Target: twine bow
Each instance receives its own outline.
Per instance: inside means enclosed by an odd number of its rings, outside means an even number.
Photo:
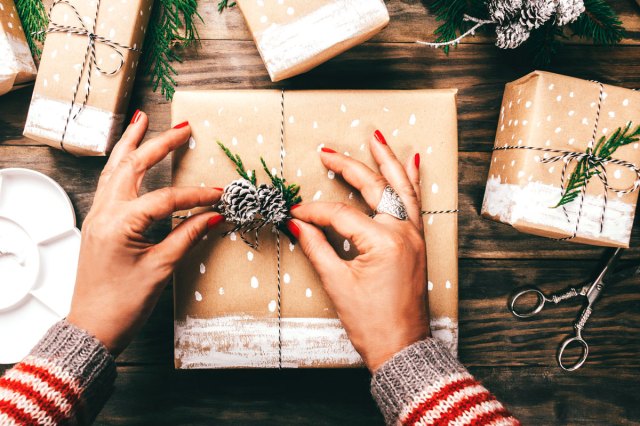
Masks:
[[[124,45],[103,36],[96,34],[97,19],[101,0],[97,0],[96,5],[96,9],[91,29],[89,29],[75,6],[68,0],[56,0],[50,7],[48,16],[50,23],[49,28],[42,32],[49,33],[64,33],[87,37],[88,41],[87,48],[77,81],[75,85],[71,103],[60,142],[61,149],[65,151],[64,145],[64,141],[70,120],[75,119],[84,109],[88,100],[91,88],[91,78],[93,69],[104,75],[115,75],[123,68],[125,61],[123,50],[127,50],[139,52],[140,50],[136,48]],[[113,69],[109,70],[102,68],[98,63],[96,57],[96,47],[98,43],[108,47],[118,56],[119,60],[117,64]],[[60,5],[69,7],[79,22],[79,26],[65,25],[54,22],[52,18],[52,13],[55,7]],[[87,71],[87,82],[80,109],[75,113],[72,118],[73,107],[76,102],[81,82],[86,69]]]
[[[539,163],[546,164],[554,163],[560,161],[564,162],[561,173],[561,193],[564,195],[567,189],[566,174],[570,163],[574,162],[586,161],[586,169],[580,191],[580,197],[578,214],[574,231],[570,237],[561,238],[560,240],[568,240],[576,237],[584,205],[584,201],[587,185],[592,176],[597,176],[600,180],[603,186],[603,204],[601,209],[600,222],[600,234],[604,226],[605,216],[608,200],[608,192],[611,191],[622,195],[634,192],[640,188],[640,168],[627,161],[613,158],[605,158],[597,156],[589,152],[580,152],[530,146],[513,146],[507,145],[500,147],[495,147],[494,151],[517,149],[534,150],[549,153],[555,153],[560,154],[550,157],[541,159]],[[614,164],[628,169],[637,176],[633,184],[626,188],[621,189],[611,186],[608,180],[606,166],[608,164]],[[570,219],[565,205],[561,206],[568,222]]]

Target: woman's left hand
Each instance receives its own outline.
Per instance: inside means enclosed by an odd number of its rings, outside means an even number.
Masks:
[[[140,145],[147,129],[148,119],[144,113],[137,111],[122,138],[115,147],[100,177],[92,207],[82,226],[82,237],[76,283],[71,310],[66,320],[95,336],[115,357],[125,348],[150,314],[175,266],[191,247],[202,238],[208,229],[223,221],[223,217],[213,212],[197,214],[180,224],[161,242],[154,245],[144,237],[144,233],[154,221],[169,217],[174,211],[209,206],[217,202],[221,194],[221,189],[194,187],[167,187],[139,196],[139,190],[146,171],[166,157],[169,153],[187,141],[190,135],[190,126],[185,122]]]

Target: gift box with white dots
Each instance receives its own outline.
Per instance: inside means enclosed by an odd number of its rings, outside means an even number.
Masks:
[[[383,1],[378,0],[237,0],[272,81],[279,81],[307,71],[341,53],[367,40],[383,29],[389,23],[389,14]]]
[[[77,155],[90,156],[106,156],[121,135],[130,98],[153,0],[71,0],[55,3],[50,13],[50,22],[23,135],[35,140]]]
[[[36,75],[36,68],[13,0],[0,0],[0,95],[24,86],[34,80]]]
[[[325,201],[346,203],[371,214],[358,192],[321,164],[318,152],[325,146],[377,168],[368,149],[374,130],[379,129],[402,162],[418,153],[422,157],[421,169],[423,210],[432,212],[423,216],[426,236],[431,329],[455,353],[457,346],[458,321],[457,214],[434,212],[457,209],[457,131],[455,90],[379,91],[295,91],[253,90],[248,91],[177,91],[172,104],[172,124],[188,120],[192,129],[192,139],[173,156],[173,185],[223,187],[238,178],[235,168],[218,145],[218,141],[240,156],[248,170],[257,170],[257,183],[269,183],[260,163],[262,156],[272,173],[280,174],[280,148],[284,146],[283,173],[288,182],[300,185],[303,202]],[[234,225],[225,224],[209,232],[181,264],[174,277],[175,311],[175,364],[177,368],[253,368],[340,367],[361,365],[361,359],[353,348],[319,279],[301,250],[284,235],[266,226],[260,233],[260,247],[256,250],[244,243],[237,232],[224,236]],[[357,255],[354,244],[327,229],[328,238],[338,254],[347,260]],[[187,211],[178,214],[189,217],[197,211]],[[282,262],[278,270],[278,253]],[[282,290],[278,298],[278,281]]]
[[[605,246],[628,247],[633,223],[640,182],[640,150],[637,133],[640,125],[640,93],[633,90],[541,71],[535,71],[507,85],[500,111],[493,154],[482,209],[483,216],[511,225],[522,232],[575,242]]]

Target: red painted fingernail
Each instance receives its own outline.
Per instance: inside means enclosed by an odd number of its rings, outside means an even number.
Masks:
[[[378,142],[379,142],[384,145],[388,145],[387,144],[386,140],[382,134],[379,130],[377,130],[374,132],[374,136]]]
[[[225,221],[225,217],[221,215],[217,215],[210,218],[207,223],[207,228],[210,229],[221,223]]]
[[[420,167],[420,154],[418,153],[416,153],[414,157],[414,159],[415,167],[418,168]]]
[[[218,187],[213,187],[214,190],[224,191],[224,188]]]
[[[293,236],[297,239],[299,239],[300,233],[300,228],[292,221],[288,221],[286,226]]]
[[[138,109],[136,109],[136,110],[132,117],[130,124],[134,124],[137,123],[141,115],[141,111]]]
[[[330,148],[324,147],[322,147],[321,150],[322,152],[329,153],[336,153],[336,151]]]
[[[292,211],[297,208],[301,206],[301,204],[299,203],[294,205],[293,204],[290,208],[290,211]]]
[[[189,123],[188,121],[184,121],[184,122],[178,124],[173,127],[175,129],[179,129],[187,126]]]

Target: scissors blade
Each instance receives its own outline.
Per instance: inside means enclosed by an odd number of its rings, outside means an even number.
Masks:
[[[605,285],[605,277],[607,277],[607,282],[611,282],[611,274],[621,255],[624,250],[623,248],[616,248],[610,255],[604,267],[595,279],[589,284],[585,285],[582,289],[581,294],[584,294],[587,298],[589,305],[593,304],[598,298]]]

